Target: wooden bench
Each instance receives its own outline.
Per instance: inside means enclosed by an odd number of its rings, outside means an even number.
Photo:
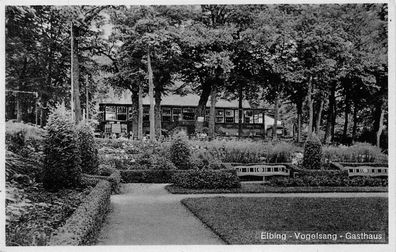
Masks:
[[[237,176],[241,177],[244,176],[261,176],[263,177],[263,181],[265,181],[265,177],[270,176],[290,176],[290,170],[284,165],[258,165],[244,166],[240,165],[242,166],[234,166],[234,168],[237,172]]]

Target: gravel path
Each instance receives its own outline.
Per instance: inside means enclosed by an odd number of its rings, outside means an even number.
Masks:
[[[178,245],[223,244],[225,243],[210,230],[204,226],[201,221],[191,214],[180,202],[179,197],[174,197],[164,189],[165,184],[124,184],[122,187],[122,193],[118,195],[111,195],[112,210],[109,214],[104,224],[98,239],[97,245],[157,245],[161,244]]]
[[[274,193],[234,194],[171,194],[164,189],[166,184],[137,184],[123,184],[120,194],[111,196],[112,211],[109,214],[103,226],[98,239],[97,245],[158,245],[162,244],[175,245],[188,245],[223,244],[225,243],[210,230],[204,226],[201,221],[191,214],[180,202],[183,198],[202,197],[214,197],[218,196],[227,197],[387,197],[389,193]]]

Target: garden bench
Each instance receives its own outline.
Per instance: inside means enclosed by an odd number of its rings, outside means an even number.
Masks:
[[[388,167],[381,167],[363,166],[353,167],[349,166],[345,166],[344,169],[346,169],[348,171],[348,175],[349,177],[356,176],[369,176],[373,177],[384,176],[388,176]]]
[[[288,168],[284,165],[253,165],[251,166],[235,166],[234,168],[236,169],[238,178],[239,177],[244,176],[262,176],[264,181],[266,176],[290,176],[290,169]]]

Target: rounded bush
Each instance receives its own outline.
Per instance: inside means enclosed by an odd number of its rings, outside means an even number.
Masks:
[[[53,190],[57,190],[63,188],[72,188],[78,186],[81,180],[81,158],[80,158],[78,138],[74,123],[71,119],[70,113],[69,113],[63,108],[58,108],[52,112],[48,119],[48,123],[46,127],[48,133],[45,138],[44,143],[44,155],[43,178],[43,184],[46,189]]]
[[[87,123],[81,122],[77,128],[77,132],[79,143],[81,162],[81,168],[83,173],[92,174],[96,174],[98,170],[99,161],[98,160],[98,152],[95,141],[92,129]]]
[[[176,135],[173,139],[170,148],[170,158],[171,160],[178,169],[185,170],[190,168],[190,162],[191,154],[189,145],[187,139],[186,135],[181,132]]]
[[[322,165],[321,163],[322,157],[322,145],[318,137],[314,134],[312,134],[307,140],[304,147],[303,166],[306,169],[312,169],[316,170],[321,169]]]

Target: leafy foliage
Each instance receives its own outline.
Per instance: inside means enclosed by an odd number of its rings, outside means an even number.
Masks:
[[[43,184],[45,188],[52,190],[57,190],[63,188],[71,188],[75,187],[80,183],[81,175],[81,162],[78,138],[73,121],[71,120],[70,115],[64,108],[61,107],[54,110],[49,117],[49,120],[46,128],[48,132],[48,134],[45,139],[44,155],[45,155],[44,159]]]
[[[310,169],[319,170],[322,168],[322,145],[318,137],[314,134],[312,134],[307,140],[304,147],[303,167],[306,169]]]
[[[184,170],[189,169],[190,163],[191,152],[189,144],[186,138],[186,134],[180,133],[176,135],[172,141],[170,148],[170,159],[178,169]]]
[[[205,189],[228,188],[236,188],[240,187],[240,182],[234,170],[190,170],[183,172],[175,173],[173,179],[174,185],[179,186],[184,188],[197,189]]]
[[[79,148],[81,160],[81,169],[83,173],[92,174],[97,173],[99,163],[98,160],[98,152],[92,130],[90,126],[84,122],[81,122],[77,128],[77,132],[79,144]]]

